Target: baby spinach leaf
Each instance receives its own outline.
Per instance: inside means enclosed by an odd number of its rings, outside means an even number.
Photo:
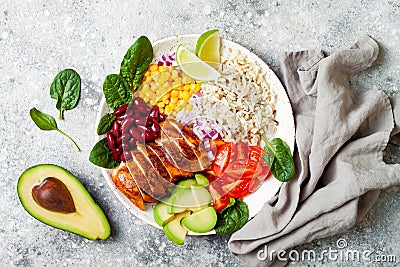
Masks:
[[[115,161],[112,156],[112,152],[109,146],[106,138],[104,138],[97,142],[93,148],[90,153],[89,160],[92,163],[100,167],[105,168],[111,169],[117,167],[119,164],[119,162]]]
[[[30,109],[30,114],[31,118],[38,127],[42,130],[48,131],[53,130],[57,131],[63,135],[72,142],[78,152],[80,149],[72,138],[66,134],[62,131],[58,129],[55,119],[51,116],[40,111],[35,108]]]
[[[50,89],[50,94],[52,98],[57,100],[56,108],[60,111],[59,114],[59,118],[63,120],[63,110],[70,110],[74,108],[77,104],[80,96],[81,86],[81,80],[79,74],[75,70],[69,69],[65,69],[57,74],[52,83]]]
[[[294,162],[291,151],[288,145],[280,138],[276,138],[269,142],[265,137],[261,136],[262,140],[264,141],[266,145],[264,149],[265,151],[263,158],[265,162],[270,168],[272,173],[276,179],[282,182],[287,182],[293,177],[294,173]]]
[[[229,207],[225,208],[221,213],[216,216],[218,216],[216,225],[214,229],[218,235],[228,235],[240,229],[245,225],[248,220],[249,216],[249,211],[247,205],[241,199],[236,199],[234,203]]]
[[[107,103],[113,110],[125,104],[129,104],[132,99],[132,92],[129,88],[129,84],[121,75],[115,74],[111,74],[107,76],[103,85],[103,91]]]
[[[141,85],[143,76],[147,69],[153,58],[153,49],[151,43],[147,37],[141,35],[135,42],[128,50],[125,55],[123,61],[121,62],[120,73],[128,82],[131,89],[135,90]]]
[[[115,117],[112,113],[106,113],[101,119],[97,128],[97,134],[100,135],[104,134],[110,130],[111,130],[113,124],[116,119],[116,115]]]

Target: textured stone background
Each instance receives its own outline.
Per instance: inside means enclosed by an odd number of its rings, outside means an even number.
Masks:
[[[44,1],[0,0],[0,166],[0,266],[150,266],[241,266],[227,249],[227,238],[215,237],[190,237],[182,248],[172,245],[160,231],[144,224],[126,211],[110,192],[98,168],[90,164],[87,159],[94,140],[95,127],[94,122],[101,97],[103,79],[106,74],[116,72],[124,53],[137,36],[146,35],[153,41],[176,34],[199,33],[211,28],[220,28],[222,36],[235,41],[254,51],[279,73],[279,54],[284,51],[321,48],[329,52],[350,46],[362,33],[368,33],[380,43],[382,49],[381,58],[375,66],[352,80],[354,86],[361,90],[380,89],[390,93],[398,93],[400,86],[400,0],[285,1],[180,1],[165,0],[161,1]],[[113,234],[109,240],[92,242],[71,234],[51,228],[31,218],[20,205],[16,191],[17,180],[22,171],[32,165],[41,163],[59,164],[77,175],[109,217]],[[303,245],[296,249],[314,249],[319,252],[330,247],[334,249],[338,238],[346,238],[349,249],[359,250],[372,249],[384,254],[394,254],[400,263],[400,208],[399,187],[384,191],[377,204],[362,223],[344,234]],[[59,127],[75,138],[82,150],[79,154],[60,134],[39,131],[29,118],[29,109],[33,106],[56,117],[55,101],[49,97],[49,86],[56,73],[63,68],[74,68],[82,76],[82,97],[77,109],[65,112],[65,121],[58,121]],[[295,265],[362,266],[366,263],[346,262],[319,262],[305,261]],[[399,148],[391,147],[388,160],[399,161]]]

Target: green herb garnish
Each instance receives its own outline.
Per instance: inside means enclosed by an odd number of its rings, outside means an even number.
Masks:
[[[132,92],[129,88],[129,84],[121,75],[115,74],[111,74],[107,76],[103,85],[103,91],[107,103],[110,108],[115,109],[123,105],[131,103],[132,97]]]
[[[218,235],[228,235],[240,229],[245,225],[248,220],[249,216],[249,211],[247,205],[241,199],[236,199],[235,202],[231,201],[231,206],[225,208],[221,213],[216,216],[218,216],[216,225],[215,225],[214,229]]]
[[[130,88],[134,91],[138,89],[138,88],[142,83],[143,76],[147,69],[153,58],[153,49],[151,43],[147,37],[141,35],[135,42],[128,50],[125,55],[120,67],[120,73],[122,77],[124,77],[129,84]]]
[[[63,119],[63,110],[70,110],[74,108],[77,104],[80,96],[81,86],[81,80],[79,74],[75,71],[71,69],[65,69],[57,74],[52,83],[50,89],[50,94],[52,98],[57,100],[56,107],[59,111],[59,119]]]
[[[73,139],[65,133],[62,131],[58,129],[55,119],[51,116],[40,111],[33,107],[30,111],[30,115],[35,124],[42,130],[48,131],[53,130],[57,131],[63,135],[72,142],[78,152],[80,149]]]
[[[111,169],[117,167],[119,164],[119,162],[114,160],[112,156],[112,152],[109,146],[106,138],[104,138],[96,143],[90,153],[89,160],[92,163],[100,167]]]
[[[294,173],[294,161],[289,146],[283,140],[279,138],[274,138],[270,143],[266,138],[262,136],[260,137],[266,144],[264,148],[265,152],[263,158],[265,162],[270,168],[272,173],[276,179],[282,182],[287,182],[293,177]]]
[[[97,134],[100,135],[104,134],[110,130],[111,130],[113,124],[116,119],[116,115],[115,117],[112,113],[107,113],[101,118],[99,124],[97,128]]]

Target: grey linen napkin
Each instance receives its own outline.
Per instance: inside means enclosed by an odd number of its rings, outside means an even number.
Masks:
[[[285,54],[282,63],[285,84],[293,109],[296,126],[296,148],[294,154],[296,170],[295,176],[290,182],[283,184],[275,199],[264,205],[261,211],[240,230],[231,236],[228,245],[232,253],[249,266],[285,266],[287,261],[279,261],[276,257],[270,260],[268,255],[266,260],[259,260],[257,256],[260,250],[276,251],[283,250],[287,252],[282,258],[288,258],[288,254],[293,247],[316,239],[334,235],[344,231],[358,223],[377,200],[381,189],[400,184],[400,164],[387,165],[383,161],[383,151],[387,145],[390,137],[398,133],[400,129],[394,119],[400,120],[400,97],[389,98],[383,91],[372,90],[360,93],[350,87],[349,76],[369,68],[378,56],[379,48],[376,42],[368,36],[364,36],[350,49],[336,52],[326,58],[321,51],[305,51]]]

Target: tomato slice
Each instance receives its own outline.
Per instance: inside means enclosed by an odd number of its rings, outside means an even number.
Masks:
[[[248,195],[249,194],[249,190],[250,182],[252,181],[246,180],[238,180],[232,189],[229,191],[228,196],[234,198],[242,198]]]
[[[227,195],[224,196],[219,198],[220,199],[213,200],[213,207],[217,212],[221,212],[230,202],[230,197]]]
[[[212,164],[212,170],[217,177],[220,177],[224,172],[227,167],[230,160],[232,149],[232,143],[225,143],[225,144],[219,147],[216,154],[215,158]]]

